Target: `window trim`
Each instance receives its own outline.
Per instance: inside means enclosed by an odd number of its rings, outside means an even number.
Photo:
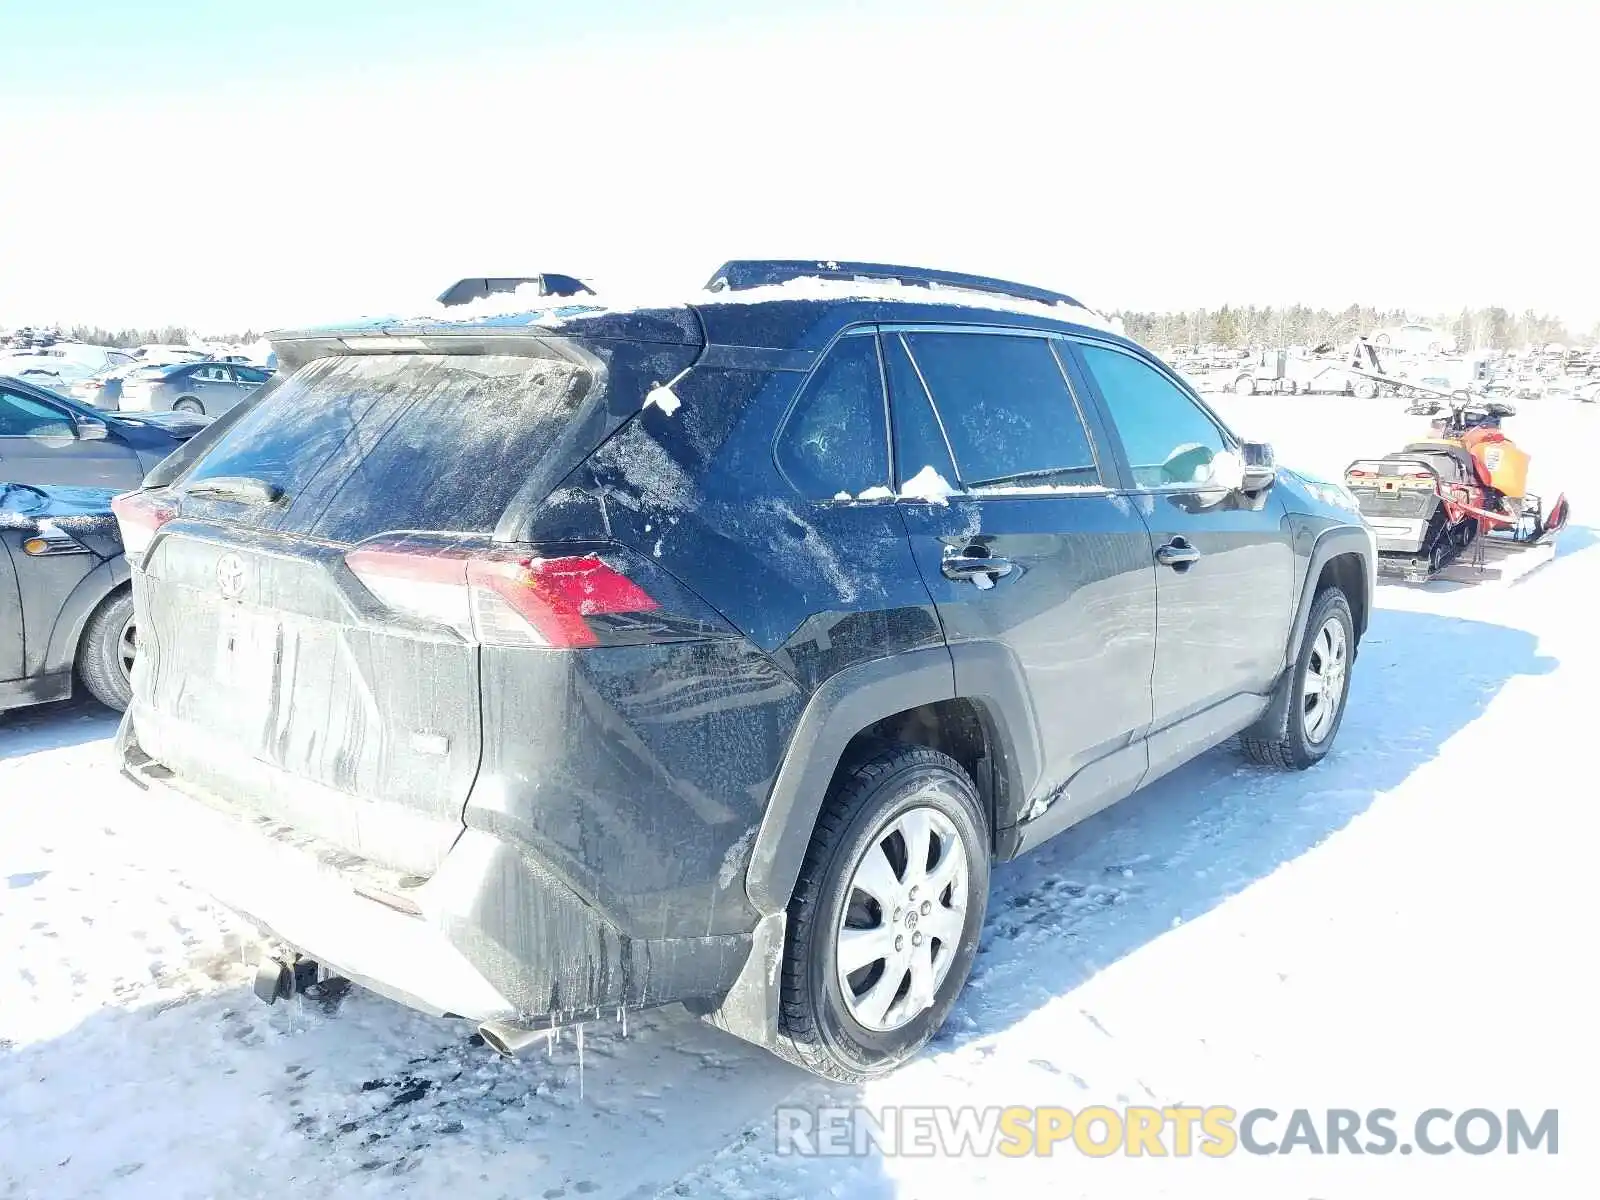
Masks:
[[[853,495],[847,500],[834,496],[819,498],[807,496],[785,469],[779,453],[779,448],[798,412],[805,401],[815,378],[841,343],[850,338],[871,338],[877,362],[888,477],[881,486],[890,487],[894,480],[894,452],[885,363],[876,325],[870,322],[847,326],[832,337],[816,355],[779,419],[769,446],[769,455],[774,469],[778,475],[801,500],[809,505],[838,507],[890,503],[897,498],[893,492],[887,497],[862,500]]]
[[[1120,482],[1120,471],[1102,450],[1096,424],[1090,417],[1071,372],[1054,345],[1049,348],[1085,437],[1100,482],[1059,491],[1008,490],[1019,485],[1001,485],[969,487],[961,477],[961,468],[950,441],[938,404],[905,337],[906,333],[949,333],[1012,337],[1031,337],[1050,343],[1066,342],[1068,336],[1058,331],[1019,326],[914,322],[896,322],[879,325],[880,333],[897,337],[919,381],[944,441],[960,494],[971,499],[1013,500],[1054,499],[1112,494],[1119,490],[1110,480]]]
[[[1168,367],[1155,356],[1109,340],[1079,335],[1065,335],[1062,340],[1070,344],[1074,368],[1082,375],[1085,388],[1090,390],[1109,435],[1114,441],[1121,473],[1127,484],[1118,491],[1128,494],[1204,493],[1229,490],[1218,485],[1185,483],[1173,483],[1150,486],[1139,483],[1109,404],[1080,348],[1087,346],[1120,354],[1150,368],[1167,381],[1209,421],[1218,432],[1226,448],[1239,454],[1243,442],[1226,422]]]

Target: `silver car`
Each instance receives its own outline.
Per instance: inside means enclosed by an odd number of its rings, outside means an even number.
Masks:
[[[204,361],[140,368],[123,379],[119,401],[119,411],[185,411],[215,416],[226,412],[251,394],[270,378],[270,373],[254,366],[229,362]]]

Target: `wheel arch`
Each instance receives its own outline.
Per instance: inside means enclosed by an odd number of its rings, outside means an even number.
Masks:
[[[83,631],[93,613],[112,596],[131,587],[131,572],[123,555],[103,562],[81,579],[60,607],[47,644],[45,660],[41,667],[44,672],[74,669]]]
[[[824,802],[836,779],[872,746],[889,740],[928,746],[950,755],[972,775],[985,808],[992,854],[998,829],[1010,824],[1025,806],[1041,767],[1039,733],[1021,669],[1008,647],[995,643],[978,642],[926,648],[853,666],[833,675],[816,690],[801,715],[772,788],[746,871],[746,893],[759,914],[779,913],[786,910]]]
[[[1364,526],[1334,525],[1322,530],[1312,545],[1285,653],[1283,673],[1267,708],[1245,735],[1261,737],[1282,726],[1289,702],[1289,686],[1306,637],[1310,615],[1317,596],[1331,583],[1340,587],[1349,602],[1355,638],[1350,661],[1355,660],[1368,625],[1375,592],[1377,566],[1375,544],[1369,531]]]

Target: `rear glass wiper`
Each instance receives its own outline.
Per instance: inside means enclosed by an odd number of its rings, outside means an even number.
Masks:
[[[219,476],[194,481],[184,486],[182,491],[185,496],[208,497],[257,504],[271,504],[283,496],[283,489],[278,485],[252,477],[238,476]]]

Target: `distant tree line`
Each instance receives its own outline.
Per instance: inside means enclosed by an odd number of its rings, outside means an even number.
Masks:
[[[217,342],[241,345],[252,343],[259,339],[260,334],[249,330],[239,333],[197,335],[192,329],[174,326],[142,329],[134,328],[111,330],[83,325],[77,325],[65,332],[71,339],[89,344],[125,348],[131,348],[147,344],[186,345],[192,342]]]
[[[1560,319],[1528,310],[1518,316],[1501,307],[1463,308],[1459,313],[1421,317],[1403,310],[1354,305],[1341,310],[1315,309],[1302,305],[1280,307],[1224,307],[1183,312],[1118,312],[1130,337],[1155,348],[1214,345],[1242,348],[1257,346],[1315,346],[1325,342],[1341,347],[1358,336],[1382,328],[1412,323],[1425,325],[1453,337],[1462,352],[1490,349],[1507,350],[1557,343],[1568,345],[1600,341],[1600,322],[1583,337],[1575,337]]]

